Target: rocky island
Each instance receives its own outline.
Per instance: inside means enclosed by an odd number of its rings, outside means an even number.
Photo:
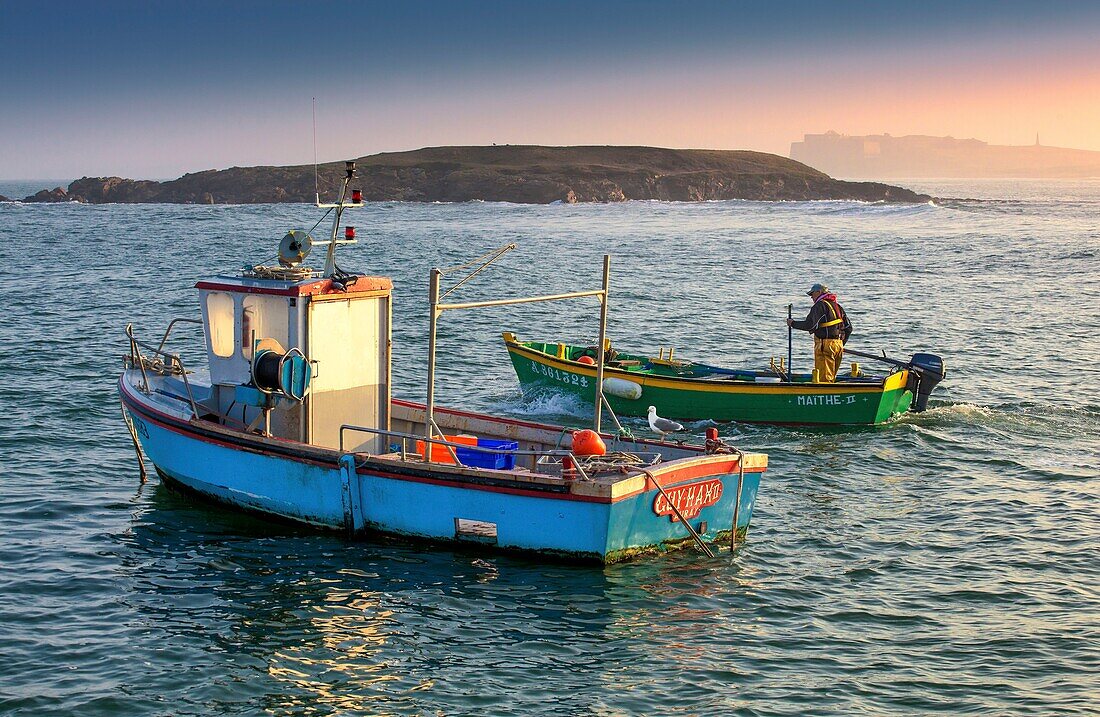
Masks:
[[[476,200],[542,204],[554,202],[614,202],[630,200],[698,201],[719,200],[853,200],[873,202],[927,202],[931,197],[882,183],[840,181],[795,160],[755,151],[689,150],[618,146],[549,147],[545,146],[497,145],[439,147],[358,157],[358,185],[367,201],[459,202]],[[65,188],[45,189],[23,200],[27,202],[73,201],[91,203],[289,203],[314,201],[314,169],[313,165],[279,167],[238,167],[194,173],[166,182],[113,178],[81,178]],[[343,162],[319,165],[321,198],[329,198],[343,174]]]

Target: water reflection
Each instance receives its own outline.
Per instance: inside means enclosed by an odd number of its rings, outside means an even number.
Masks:
[[[594,676],[602,674],[603,645],[615,644],[619,660],[629,653],[633,643],[653,636],[653,615],[686,625],[712,617],[715,611],[699,605],[717,590],[692,561],[660,560],[609,569],[561,564],[539,564],[508,556],[434,549],[390,540],[347,542],[337,537],[279,528],[211,506],[197,504],[158,485],[129,533],[119,538],[125,549],[122,570],[132,585],[133,610],[163,642],[206,635],[205,656],[219,655],[206,669],[255,680],[257,662],[265,666],[265,691],[284,705],[318,705],[379,715],[414,703],[444,686],[445,700],[465,700],[456,685],[472,673],[483,673],[490,683],[517,669],[537,674],[566,664]]]

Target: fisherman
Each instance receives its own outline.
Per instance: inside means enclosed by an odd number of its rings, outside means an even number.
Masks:
[[[814,334],[814,362],[819,382],[834,382],[843,358],[843,347],[852,332],[852,325],[834,293],[830,293],[826,285],[816,282],[807,294],[815,301],[805,321],[787,320],[788,327],[808,331]]]

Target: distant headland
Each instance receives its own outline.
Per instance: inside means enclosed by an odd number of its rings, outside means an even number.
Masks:
[[[1100,152],[1040,145],[1038,135],[1034,145],[1017,146],[991,145],[979,140],[917,135],[894,137],[888,134],[861,136],[851,136],[828,132],[824,134],[807,134],[802,141],[792,143],[790,157],[836,176],[879,178],[949,177],[954,178],[1080,178],[1100,176]]]
[[[439,147],[358,157],[358,185],[367,201],[459,202],[479,200],[537,204],[639,200],[698,201],[738,199],[771,201],[854,200],[873,202],[928,202],[931,197],[881,183],[839,181],[802,163],[772,154],[750,151],[686,150],[622,146],[587,146],[565,147],[498,145]],[[164,182],[113,177],[81,178],[65,188],[44,189],[22,201],[33,202],[244,204],[314,202],[314,165],[280,167],[265,166],[202,171]],[[343,175],[343,162],[319,165],[321,198],[329,198]]]

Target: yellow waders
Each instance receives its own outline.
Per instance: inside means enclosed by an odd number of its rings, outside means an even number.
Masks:
[[[837,374],[840,369],[843,357],[843,343],[841,339],[822,339],[814,337],[814,364],[819,376],[819,380],[823,382],[834,382]]]
[[[829,338],[823,339],[814,337],[814,358],[815,368],[818,372],[820,382],[835,382],[836,376],[840,369],[843,357],[843,341],[838,338]],[[821,328],[841,324],[842,320],[831,302],[826,302],[833,319],[820,325]]]

